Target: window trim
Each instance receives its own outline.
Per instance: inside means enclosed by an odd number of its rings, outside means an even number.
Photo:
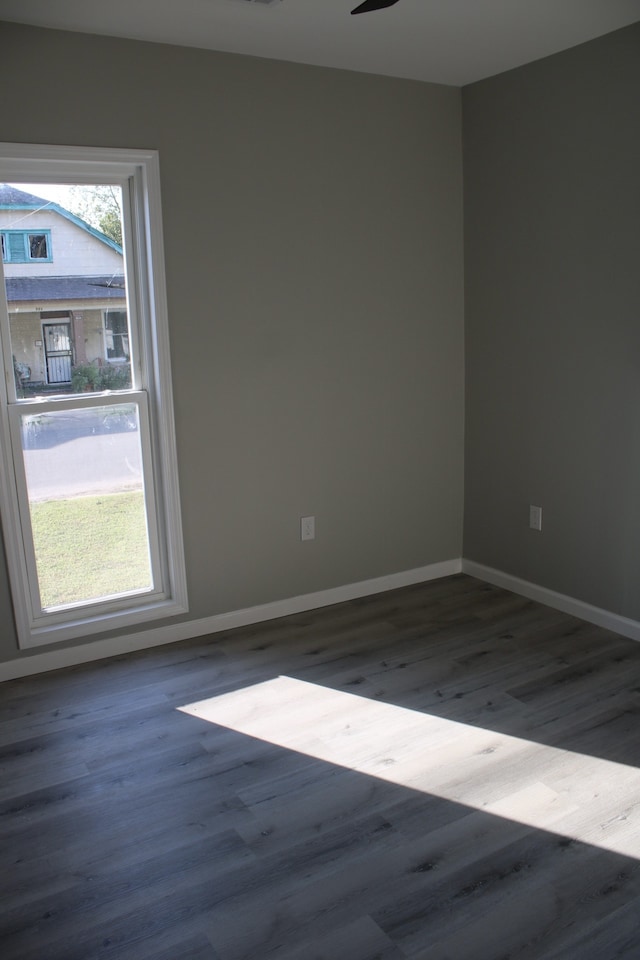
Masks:
[[[51,236],[51,229],[47,228],[34,230],[6,228],[1,230],[3,251],[2,262],[9,265],[18,264],[28,264],[49,263],[53,262]],[[30,254],[30,237],[41,235],[45,236],[47,253],[47,257],[32,257]],[[8,240],[9,235],[21,235],[23,240],[23,257],[15,260],[11,255],[11,247]]]
[[[22,542],[20,471],[14,468],[11,419],[19,419],[19,408],[31,403],[18,397],[12,368],[9,317],[5,295],[0,298],[0,339],[5,382],[0,390],[0,505],[19,644],[22,649],[73,639],[92,638],[98,633],[188,613],[174,422],[160,196],[159,160],[157,151],[0,143],[0,178],[1,182],[120,183],[129,196],[124,216],[126,275],[136,281],[129,284],[127,307],[130,327],[135,323],[138,347],[131,359],[132,393],[145,390],[149,401],[149,456],[153,467],[152,488],[158,541],[161,590],[151,599],[142,594],[122,602],[105,601],[86,609],[79,605],[44,617],[33,605],[33,571],[29,571]],[[84,395],[81,403],[107,404],[127,397],[127,392]],[[67,397],[47,401],[52,407],[75,399]],[[3,270],[0,266],[0,281],[4,290]],[[16,460],[22,461],[21,449],[16,451]],[[149,529],[150,541],[157,534]]]

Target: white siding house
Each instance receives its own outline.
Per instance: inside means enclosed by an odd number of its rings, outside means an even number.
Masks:
[[[23,391],[68,390],[75,368],[91,366],[100,370],[117,369],[124,373],[129,361],[129,346],[122,248],[114,241],[57,204],[3,183],[0,187],[0,238],[10,320],[11,341],[18,388]]]

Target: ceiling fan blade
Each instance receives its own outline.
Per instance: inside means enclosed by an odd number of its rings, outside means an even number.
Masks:
[[[389,7],[398,2],[398,0],[366,0],[350,12],[352,15],[369,12]]]

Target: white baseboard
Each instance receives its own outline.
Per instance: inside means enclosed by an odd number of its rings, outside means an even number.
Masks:
[[[462,572],[640,642],[640,622],[616,614],[468,559],[454,559],[415,569],[196,620],[182,622],[113,638],[91,641],[81,645],[43,652],[0,663],[0,682],[119,655],[287,616],[410,585],[450,576]]]
[[[102,659],[144,649],[266,621],[402,587],[457,574],[462,571],[462,561],[458,558],[398,573],[209,617],[151,629],[117,637],[87,642],[81,645],[52,650],[0,663],[0,682]]]
[[[636,641],[640,640],[640,622],[630,619],[538,585],[521,579],[501,571],[463,558],[462,569],[464,573],[574,616]]]

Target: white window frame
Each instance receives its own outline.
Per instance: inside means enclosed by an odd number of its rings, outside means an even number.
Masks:
[[[12,358],[8,309],[4,289],[4,278],[1,264],[0,337],[4,375],[0,388],[0,507],[19,644],[22,649],[78,638],[89,638],[98,633],[188,612],[174,425],[160,197],[159,159],[156,151],[0,143],[0,182],[57,183],[118,183],[123,189],[127,306],[132,342],[131,390],[59,397],[36,401],[17,398]],[[36,402],[40,411],[137,402],[140,412],[140,434],[145,467],[152,472],[144,488],[154,580],[154,591],[49,610],[41,609],[35,571],[19,420]]]

